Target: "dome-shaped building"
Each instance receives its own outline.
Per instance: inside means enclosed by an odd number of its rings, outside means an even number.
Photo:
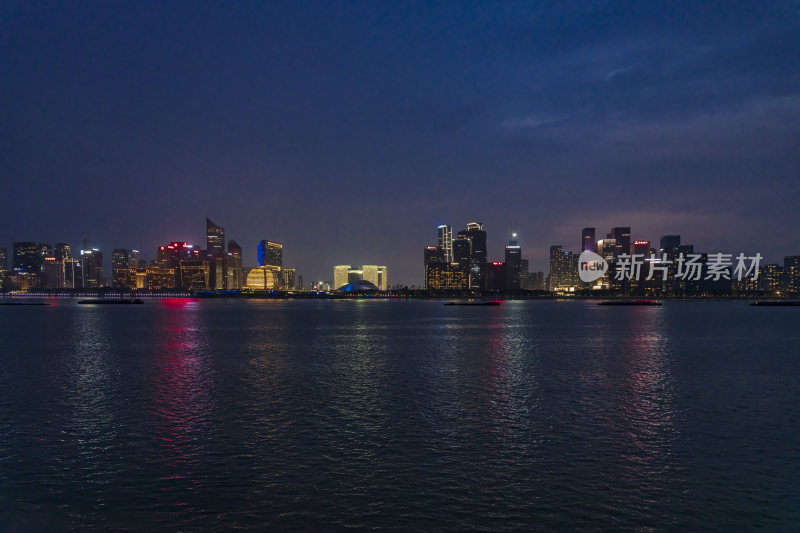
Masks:
[[[357,293],[375,291],[379,291],[379,288],[371,282],[364,280],[358,280],[347,284],[339,288],[338,290],[344,292],[355,292]]]
[[[265,266],[260,266],[251,269],[247,274],[246,283],[246,289],[263,290],[271,290],[278,289],[280,285],[279,280],[280,271],[275,268],[277,267]]]

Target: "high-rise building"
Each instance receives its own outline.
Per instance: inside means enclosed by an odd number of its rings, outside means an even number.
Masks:
[[[223,255],[225,251],[225,232],[224,228],[216,224],[210,219],[206,217],[206,228],[207,244],[206,249],[209,255]]]
[[[615,241],[615,248],[614,257],[615,259],[622,254],[630,254],[631,246],[631,232],[630,227],[614,227],[611,232],[611,236]]]
[[[469,239],[471,247],[470,282],[470,288],[474,290],[480,290],[484,288],[485,284],[485,276],[487,260],[487,243],[486,232],[483,224],[479,222],[469,222],[465,230],[459,232],[457,237]]]
[[[596,228],[584,228],[582,231],[582,244],[581,251],[589,251],[597,253]]]
[[[41,257],[35,242],[13,242],[13,249],[12,267],[14,271],[34,275],[38,275],[40,270],[41,262]]]
[[[597,251],[598,255],[602,256],[605,260],[609,262],[613,262],[615,257],[614,254],[616,250],[616,243],[615,239],[611,238],[605,238],[607,239],[602,239],[597,242]]]
[[[351,269],[351,265],[336,265],[334,268],[334,283],[333,285],[335,289],[338,289],[349,283],[349,273]]]
[[[440,270],[445,263],[444,254],[441,248],[437,246],[426,246],[424,249],[424,286],[426,290],[431,290],[434,270]]]
[[[579,285],[577,269],[577,261],[578,257],[570,251],[564,251],[561,246],[551,246],[550,251],[550,259],[549,290],[551,291],[571,289]]]
[[[509,243],[505,248],[505,267],[507,276],[506,285],[506,290],[519,290],[521,287],[521,268],[522,264],[521,251],[521,247],[517,244],[516,237],[516,233],[514,233]]]
[[[523,289],[528,290],[532,289],[531,279],[529,269],[529,261],[526,259],[521,259],[520,276],[520,287]]]
[[[172,274],[173,281],[170,288],[174,288],[186,290],[206,290],[210,288],[210,262],[206,256],[186,242],[172,242],[167,245],[158,247],[156,265],[161,275]],[[158,284],[167,284],[159,275]],[[148,275],[148,285],[151,277],[156,280],[155,276]]]
[[[471,246],[471,240],[462,235],[465,232],[459,232],[458,237],[452,241],[453,257],[453,262],[469,266],[471,262],[471,255],[472,251]]]
[[[224,228],[214,223],[210,218],[206,218],[206,253],[210,268],[209,276],[210,276],[209,284],[210,288],[218,290],[224,290],[227,285],[226,263],[225,242],[225,232]]]
[[[386,266],[372,265],[363,265],[361,269],[363,280],[371,282],[379,289],[383,291],[387,290],[388,286],[388,282],[387,275],[388,271]]]
[[[508,289],[508,273],[507,264],[503,262],[490,262],[487,266],[486,290],[493,291],[504,291]]]
[[[298,275],[297,278],[297,290],[303,290],[303,277],[302,275]]]
[[[258,245],[258,266],[270,266],[277,267],[279,270],[282,269],[282,245],[279,243],[267,240],[261,240]]]
[[[226,270],[227,280],[226,287],[230,290],[241,290],[243,283],[242,260],[242,247],[234,240],[230,240],[228,243],[228,249]]]
[[[130,265],[129,251],[127,249],[117,248],[112,251],[112,286],[116,287],[120,286],[119,280],[120,276],[127,276]]]
[[[769,295],[774,296],[779,295],[783,289],[784,269],[782,266],[774,264],[763,265],[759,274],[760,289]]]
[[[286,267],[283,272],[284,276],[284,280],[283,286],[285,290],[295,290],[295,268],[291,267]]]
[[[550,255],[549,259],[550,271],[549,277],[550,283],[549,290],[553,291],[562,285],[562,279],[564,275],[564,271],[562,262],[563,252],[561,245],[554,245],[550,247]]]
[[[129,268],[138,268],[140,260],[140,252],[137,250],[128,250]]]
[[[6,248],[0,248],[0,272],[8,271],[9,270],[8,265],[8,253]]]
[[[63,287],[63,271],[61,268],[61,263],[57,261],[55,256],[50,255],[43,258],[42,270],[42,286],[49,289],[57,289]]]
[[[87,250],[81,250],[81,256],[83,284],[83,288],[99,288],[103,287],[103,263],[102,252],[97,249],[91,249]]]
[[[450,263],[454,262],[453,255],[453,242],[452,225],[440,225],[438,228],[438,246],[443,251],[445,262]]]
[[[796,256],[786,256],[784,259],[784,265],[785,289],[788,294],[795,295],[800,294],[800,255]]]

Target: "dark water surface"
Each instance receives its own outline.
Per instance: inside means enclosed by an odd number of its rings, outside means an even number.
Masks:
[[[164,301],[137,306],[79,306],[67,301],[48,307],[0,306],[0,531],[130,528],[135,530],[261,528],[323,531],[357,527],[404,530],[554,530],[558,529],[784,531],[800,530],[800,308],[752,308],[744,302],[668,302],[662,307],[598,307],[592,302],[508,302],[499,307],[449,307],[430,301]]]

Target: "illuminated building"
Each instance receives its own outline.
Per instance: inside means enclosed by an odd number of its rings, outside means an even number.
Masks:
[[[146,289],[152,291],[176,289],[176,285],[175,285],[177,276],[175,268],[163,268],[156,266],[150,266],[145,268],[145,277]],[[139,276],[137,271],[137,286],[140,281]]]
[[[282,245],[279,243],[267,240],[261,240],[258,245],[258,266],[268,266],[277,267],[280,271],[282,268]]]
[[[179,279],[180,283],[179,288],[189,291],[201,291],[210,289],[210,268],[208,260],[195,260],[182,262],[179,267]]]
[[[349,273],[352,265],[338,265],[334,267],[334,281],[333,286],[338,289],[348,283]]]
[[[64,260],[64,287],[72,289],[83,288],[83,279],[81,263],[78,259],[68,258]]]
[[[800,294],[800,256],[786,256],[784,259],[784,265],[785,287],[786,292],[792,295],[796,295]]]
[[[445,262],[449,263],[453,262],[453,242],[452,225],[440,225],[438,228],[438,246],[443,252]]]
[[[231,290],[240,290],[243,284],[242,259],[242,249],[235,240],[230,240],[228,243],[228,249],[226,273],[227,275],[227,288]]]
[[[774,296],[780,295],[783,288],[784,267],[774,264],[768,264],[761,267],[759,275],[760,289],[769,295]]]
[[[172,272],[173,278],[172,287],[185,290],[208,290],[210,283],[210,261],[202,256],[199,250],[195,250],[193,246],[185,242],[173,242],[164,246],[160,246],[157,252],[156,266],[163,272]]]
[[[259,266],[249,270],[247,275],[245,288],[253,290],[274,290],[279,288],[280,284],[279,276],[282,274],[276,266]]]
[[[470,278],[470,287],[474,290],[479,290],[483,288],[487,258],[487,243],[486,232],[483,224],[479,222],[469,222],[465,230],[459,232],[457,237],[469,239],[471,247]]]
[[[97,249],[90,249],[88,250],[81,250],[81,268],[83,276],[83,288],[98,288],[103,287],[103,263],[102,252]]]
[[[206,218],[206,230],[207,244],[206,249],[209,255],[222,255],[225,251],[225,232],[224,228],[216,224],[208,218]]]
[[[597,254],[604,258],[609,263],[614,261],[614,255],[616,248],[616,241],[612,238],[605,238],[607,239],[602,239],[597,242]]]
[[[439,271],[444,269],[440,266],[446,264],[444,260],[444,253],[439,247],[433,246],[426,246],[424,249],[424,286],[426,290],[433,290],[433,278],[434,270]]]
[[[584,228],[582,231],[582,244],[581,251],[589,251],[597,253],[597,249],[596,232],[595,228]]]
[[[386,266],[372,265],[362,265],[361,270],[362,274],[361,278],[375,285],[379,290],[383,291],[387,290],[388,284],[388,270]]]
[[[522,263],[521,252],[521,247],[517,244],[516,237],[516,233],[514,233],[509,243],[505,248],[505,266],[507,277],[505,284],[505,290],[519,290],[521,287],[521,267]]]
[[[578,257],[570,251],[563,251],[562,246],[551,246],[550,251],[550,262],[549,291],[566,290],[570,290],[579,285],[577,263]]]
[[[0,272],[8,271],[8,253],[6,248],[0,248]]]
[[[466,271],[455,263],[433,263],[426,268],[426,290],[433,291],[461,291],[469,289],[469,276]]]
[[[563,258],[563,251],[561,245],[555,245],[550,247],[550,259],[549,290],[554,291],[556,288],[561,286],[564,275]]]
[[[128,250],[128,264],[129,268],[138,268],[140,261],[140,252],[137,250]]]
[[[210,277],[209,284],[210,288],[220,290],[225,289],[227,278],[226,273],[225,232],[224,228],[216,224],[208,218],[206,218],[206,252],[210,267]]]
[[[291,267],[286,267],[283,272],[284,277],[284,281],[283,286],[286,290],[295,290],[295,268]]]
[[[129,253],[127,249],[117,248],[112,251],[112,286],[116,287],[120,286],[118,280],[119,276],[123,276],[128,277],[128,271],[130,267]],[[131,284],[125,281],[125,286],[129,286]]]
[[[302,275],[298,275],[297,280],[297,290],[302,290],[304,289],[303,282],[303,277]]]
[[[13,249],[12,267],[14,271],[32,275],[38,275],[40,271],[41,259],[36,243],[32,242],[13,242]]]

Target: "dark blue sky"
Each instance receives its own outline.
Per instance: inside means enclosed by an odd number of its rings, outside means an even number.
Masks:
[[[245,263],[254,264],[257,239],[282,241],[286,260],[307,280],[332,278],[333,264],[388,264],[390,282],[422,283],[422,246],[434,243],[436,225],[450,222],[457,230],[473,219],[487,223],[490,258],[499,258],[513,223],[533,268],[546,270],[547,248],[553,243],[577,250],[583,226],[597,226],[599,235],[618,225],[631,225],[634,238],[654,239],[675,232],[701,251],[760,252],[773,262],[800,251],[800,3],[796,2],[442,2],[129,2],[4,2],[0,6],[0,174],[3,203],[0,218],[0,247],[17,240],[79,243],[84,236],[101,249],[138,248],[150,259],[157,245],[174,239],[204,244],[204,216],[211,217],[245,248]]]

